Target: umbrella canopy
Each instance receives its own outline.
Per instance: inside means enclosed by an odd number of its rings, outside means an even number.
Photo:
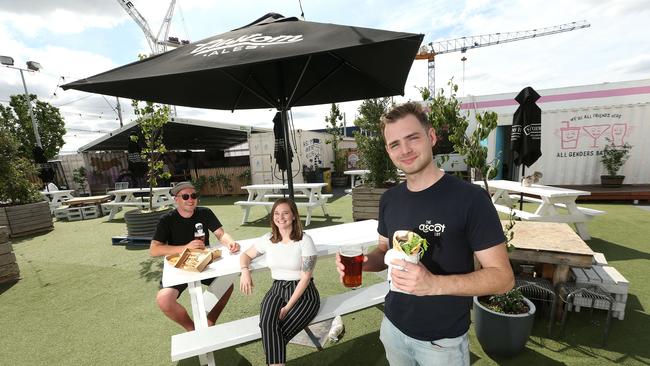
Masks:
[[[524,165],[529,167],[542,156],[541,147],[541,109],[535,103],[541,96],[531,87],[526,87],[514,98],[520,105],[514,113],[511,134],[511,151],[513,152],[515,165]]]
[[[241,28],[180,47],[174,50],[64,85],[63,88],[184,106],[229,110],[263,108],[275,108],[280,111],[285,135],[288,133],[286,111],[292,107],[339,102],[403,94],[406,78],[424,35],[331,24],[302,21],[294,17],[286,18],[278,14],[271,13]],[[291,166],[288,165],[289,189],[293,197]]]

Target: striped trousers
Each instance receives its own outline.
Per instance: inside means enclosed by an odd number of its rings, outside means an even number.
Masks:
[[[270,289],[262,300],[260,314],[260,326],[263,346],[265,351],[267,364],[286,363],[286,346],[291,339],[309,324],[318,312],[320,305],[320,297],[312,279],[303,294],[294,306],[288,313],[283,320],[279,319],[280,310],[290,299],[299,281],[292,281],[274,280]]]

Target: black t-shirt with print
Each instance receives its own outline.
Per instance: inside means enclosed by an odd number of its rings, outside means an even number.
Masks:
[[[201,223],[205,234],[205,246],[209,245],[209,232],[213,232],[219,229],[222,225],[216,216],[210,209],[203,207],[197,207],[193,215],[189,218],[185,218],[180,215],[178,210],[174,210],[161,217],[158,223],[153,239],[170,245],[185,245],[194,239],[195,227],[195,223]]]
[[[393,233],[398,230],[412,230],[428,240],[429,246],[421,260],[423,264],[431,273],[445,275],[469,273],[473,271],[473,252],[483,250],[504,242],[505,239],[498,215],[487,193],[483,188],[447,174],[430,187],[420,192],[410,192],[405,182],[384,192],[380,202],[378,234],[388,238],[391,248]],[[429,341],[460,336],[469,329],[471,297],[461,296],[417,296],[391,291],[386,297],[385,314],[392,323],[405,334],[416,339]]]

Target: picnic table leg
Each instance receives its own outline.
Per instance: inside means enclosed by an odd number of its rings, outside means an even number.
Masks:
[[[324,202],[322,202],[321,207],[324,215],[329,216],[329,215],[326,209],[326,203]]]
[[[588,232],[586,224],[587,223],[581,222],[574,223],[576,230],[578,234],[583,240],[587,240],[591,239],[590,235]]]
[[[208,327],[207,318],[207,314],[205,306],[205,302],[203,294],[203,290],[201,285],[201,281],[188,282],[188,291],[190,295],[194,324],[196,329],[204,329]],[[215,366],[215,360],[212,352],[206,353],[208,354],[199,355],[199,360],[202,366],[203,365]]]
[[[308,207],[307,210],[307,215],[306,219],[305,226],[309,226],[311,219],[312,208],[310,207]]]
[[[249,213],[250,207],[248,206],[242,206],[242,207],[244,211],[243,219],[242,221],[242,225],[246,223],[248,220]]]
[[[215,279],[206,290],[204,293],[204,302],[206,311],[208,312],[216,305],[218,301],[233,283],[238,276],[238,274],[233,274],[215,278]]]
[[[110,215],[109,213],[108,221],[112,221],[116,213],[118,212],[119,208],[118,206],[112,206],[110,210]]]

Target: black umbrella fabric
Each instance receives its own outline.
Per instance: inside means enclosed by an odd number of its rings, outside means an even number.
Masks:
[[[529,167],[541,157],[541,109],[534,103],[541,97],[532,87],[528,86],[521,90],[515,99],[520,105],[514,113],[511,134],[511,148],[514,158],[514,163],[522,166],[522,179],[525,174],[525,166]],[[523,199],[520,203],[520,210],[523,206]]]
[[[275,142],[274,147],[274,157],[279,169],[283,171],[287,171],[287,166],[292,163],[293,154],[290,142],[284,140],[285,135],[280,112],[277,112],[273,119],[274,128],[273,129]],[[288,154],[286,149],[288,148]]]
[[[423,38],[423,34],[416,34],[304,21],[271,13],[244,27],[180,47],[174,50],[64,85],[63,88],[184,106],[229,110],[263,108],[274,108],[281,112],[286,142],[288,133],[286,113],[291,107],[330,103],[397,95],[402,95],[409,70]],[[288,164],[289,190],[293,197],[291,170]]]

